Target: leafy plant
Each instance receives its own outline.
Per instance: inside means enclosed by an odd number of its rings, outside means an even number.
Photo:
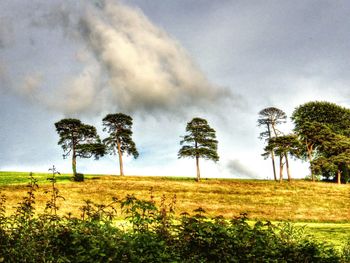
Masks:
[[[122,210],[126,215],[126,219],[131,223],[133,230],[139,232],[143,232],[148,231],[150,226],[151,226],[155,223],[157,218],[156,214],[158,210],[154,203],[155,202],[150,201],[142,200],[137,199],[134,195],[128,195],[120,202]]]
[[[23,199],[18,205],[15,214],[15,218],[21,221],[27,221],[32,219],[34,215],[35,209],[34,205],[35,203],[35,192],[38,188],[37,180],[33,177],[33,173],[29,173],[29,184],[28,182],[27,187],[28,189],[27,194]]]
[[[52,172],[52,176],[47,179],[47,180],[51,182],[51,191],[47,191],[44,193],[51,193],[51,197],[49,201],[46,204],[45,211],[50,211],[49,213],[53,218],[57,218],[57,212],[59,208],[57,202],[60,199],[65,200],[65,198],[61,195],[59,194],[59,190],[56,185],[56,175],[58,175],[60,174],[56,169],[54,165],[48,170]]]

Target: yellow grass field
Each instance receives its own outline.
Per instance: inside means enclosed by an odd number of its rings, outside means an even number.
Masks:
[[[247,213],[249,218],[253,220],[259,219],[277,221],[328,222],[350,222],[350,185],[341,185],[319,182],[315,183],[299,180],[291,182],[276,183],[272,181],[248,180],[232,180],[216,179],[204,180],[198,183],[190,179],[171,177],[145,177],[127,176],[122,178],[118,176],[91,176],[84,182],[67,182],[57,184],[61,194],[66,199],[59,202],[60,214],[64,215],[70,212],[74,215],[79,216],[79,208],[83,205],[84,201],[89,199],[96,203],[107,204],[114,197],[122,198],[129,194],[134,194],[137,198],[150,199],[152,194],[158,203],[164,194],[169,202],[176,195],[176,209],[177,215],[185,211],[191,213],[195,208],[202,207],[210,218],[221,215],[228,219],[243,213]],[[0,185],[0,191],[7,197],[6,208],[8,212],[13,211],[13,207],[25,196],[27,189],[24,184]],[[36,194],[36,208],[38,213],[42,212],[49,195],[44,192],[49,190],[50,184],[41,184]]]

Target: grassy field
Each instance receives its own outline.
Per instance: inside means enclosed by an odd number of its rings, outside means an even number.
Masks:
[[[308,234],[314,237],[319,241],[325,241],[330,243],[334,245],[339,248],[343,246],[346,241],[350,242],[350,223],[296,223],[296,226],[305,225],[306,227],[305,229],[307,234]]]
[[[29,180],[29,173],[27,172],[16,172],[0,171],[0,187],[3,186],[14,185],[27,184]],[[43,184],[48,183],[48,182],[47,178],[53,174],[45,173],[35,173],[34,176],[38,181],[38,184]],[[67,182],[71,182],[72,175],[70,174],[62,174],[58,176],[57,177],[57,182],[62,183]],[[99,175],[86,175],[87,180]]]
[[[122,198],[129,194],[134,194],[137,198],[149,199],[153,196],[159,204],[163,194],[169,203],[176,194],[176,209],[177,215],[184,211],[190,212],[199,207],[203,208],[209,217],[222,215],[228,219],[243,213],[248,213],[248,217],[252,220],[293,221],[301,225],[307,224],[308,230],[320,240],[331,240],[336,244],[341,244],[350,233],[350,185],[340,185],[319,182],[315,183],[298,180],[291,183],[276,183],[271,181],[257,180],[246,180],[210,179],[196,183],[193,179],[172,177],[137,177],[129,176],[122,178],[117,176],[97,175],[86,175],[86,182],[78,183],[72,182],[70,175],[58,175],[58,185],[61,195],[66,198],[59,203],[61,215],[71,212],[75,215],[79,216],[79,209],[83,204],[85,200],[89,199],[96,203],[107,204],[114,197]],[[0,172],[0,191],[7,197],[6,208],[9,214],[26,193],[29,173],[5,172]],[[36,194],[36,208],[38,213],[42,213],[49,196],[45,193],[50,186],[47,180],[48,174],[34,174],[40,186]]]

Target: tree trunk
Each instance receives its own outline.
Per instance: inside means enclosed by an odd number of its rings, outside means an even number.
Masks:
[[[277,134],[277,132],[275,128],[274,123],[271,123],[271,126],[274,132],[274,136],[277,137],[278,137]]]
[[[288,179],[289,183],[291,180],[291,176],[289,166],[288,156],[285,152],[285,154],[284,157],[285,155],[286,165]]]
[[[199,156],[196,156],[196,162],[197,174],[196,181],[199,182],[200,180],[200,176],[199,161]]]
[[[337,176],[337,183],[340,184],[341,184],[341,178],[342,170],[341,172],[340,167],[338,167]]]
[[[72,158],[72,164],[73,176],[75,177],[77,173],[76,168],[76,156],[75,151],[73,151]]]
[[[312,145],[308,145],[307,141],[306,144],[307,150],[307,154],[310,166],[310,172],[312,179],[313,182],[317,181],[315,179],[315,175],[314,175],[311,162],[312,162]]]
[[[120,176],[124,176],[123,167],[123,163],[122,156],[121,147],[119,139],[117,139],[117,145],[119,160],[120,172]]]
[[[283,156],[281,153],[280,158],[280,177],[279,182],[281,183],[283,180]]]
[[[72,141],[72,165],[73,175],[75,179],[77,173],[76,168],[76,151],[75,147],[76,147],[74,139]]]
[[[271,151],[271,155],[273,170],[274,180],[277,181],[276,170],[275,164],[274,153],[275,152]],[[271,132],[269,124],[267,126],[268,129],[269,139],[271,139]]]
[[[274,153],[275,152],[271,151],[271,155],[273,170],[274,180],[277,181],[276,170],[275,164]]]
[[[196,164],[197,174],[196,181],[199,182],[200,180],[200,176],[199,161],[199,155],[197,151],[198,147],[197,141],[195,141],[196,157]]]

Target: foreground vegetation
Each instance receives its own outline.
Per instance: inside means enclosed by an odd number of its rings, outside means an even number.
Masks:
[[[97,204],[91,201],[86,201],[80,208],[80,216],[67,215],[62,217],[57,213],[59,208],[59,200],[64,198],[56,185],[55,173],[50,179],[50,188],[46,189],[49,196],[43,213],[37,213],[35,204],[39,185],[33,177],[27,187],[27,192],[23,198],[17,205],[14,212],[10,216],[6,214],[6,197],[0,193],[0,262],[7,262],[83,262],[350,262],[350,244],[345,243],[340,251],[326,244],[313,240],[309,237],[304,235],[302,228],[298,228],[288,223],[275,225],[268,221],[257,221],[253,224],[248,223],[246,213],[227,220],[220,216],[213,218],[206,217],[204,209],[200,208],[195,209],[193,216],[183,212],[178,218],[175,214],[176,198],[167,199],[163,196],[158,205],[152,194],[148,200],[137,199],[134,195],[127,195],[122,198],[114,198],[106,204]]]

